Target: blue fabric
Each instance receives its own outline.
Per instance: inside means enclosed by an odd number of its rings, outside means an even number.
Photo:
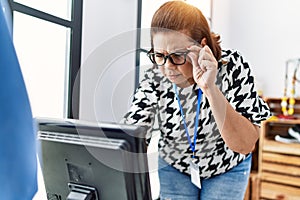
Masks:
[[[196,187],[191,181],[191,177],[185,174],[181,173],[176,169],[169,165],[161,158],[159,158],[159,168],[160,190],[160,199],[163,200],[230,200],[243,200],[247,185],[250,173],[251,166],[252,154],[249,154],[247,158],[242,162],[238,165],[227,172],[210,178],[201,180],[201,190]]]
[[[5,19],[2,8],[0,11],[0,104],[0,178],[1,182],[0,191],[0,199],[7,200],[27,200],[32,199],[37,190],[37,170],[36,147],[32,115],[29,101],[19,64],[9,31]],[[0,1],[0,9],[2,7]]]
[[[10,34],[12,34],[12,24],[13,26],[12,19],[11,10],[8,0],[0,0],[0,6],[1,4],[0,8],[1,8],[7,23],[7,24]]]

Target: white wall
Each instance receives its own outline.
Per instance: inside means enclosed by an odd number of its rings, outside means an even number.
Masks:
[[[80,105],[79,118],[92,121],[114,121],[118,122],[126,112],[132,95],[134,91],[135,61],[136,37],[135,31],[137,26],[137,0],[115,0],[111,1],[97,0],[84,1],[84,3],[82,60],[81,72]]]
[[[253,69],[257,79],[261,84],[265,96],[272,97],[281,97],[283,94],[284,84],[285,62],[286,60],[300,57],[300,21],[300,0],[294,0],[214,0],[213,7],[213,18],[212,27],[215,32],[221,34],[223,47],[234,48],[239,50],[247,59],[250,63]],[[299,83],[296,87],[296,93],[300,94],[297,90],[299,90]]]

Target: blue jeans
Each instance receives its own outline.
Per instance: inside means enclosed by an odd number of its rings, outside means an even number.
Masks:
[[[248,182],[251,166],[252,155],[250,153],[245,160],[241,163],[227,172],[210,178],[201,180],[201,189],[195,186],[191,181],[191,177],[178,171],[178,170],[169,165],[161,158],[159,158],[159,166],[160,192],[160,200],[224,200],[243,200],[246,189]]]

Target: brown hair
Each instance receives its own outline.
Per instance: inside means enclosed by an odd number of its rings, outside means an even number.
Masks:
[[[153,34],[158,32],[171,30],[176,31],[180,31],[187,34],[194,40],[200,43],[203,38],[206,38],[207,44],[212,51],[216,59],[219,60],[221,57],[220,36],[215,34],[211,32],[208,24],[206,19],[202,13],[199,9],[191,5],[181,1],[170,1],[163,4],[155,13],[152,19],[151,26],[151,43],[153,48],[152,38],[153,40]]]

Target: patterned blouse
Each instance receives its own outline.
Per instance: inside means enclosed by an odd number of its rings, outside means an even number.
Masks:
[[[130,109],[123,119],[123,123],[144,126],[147,128],[147,142],[149,142],[153,132],[154,120],[158,121],[160,136],[158,147],[160,157],[175,168],[184,173],[190,174],[189,163],[192,153],[187,137],[181,116],[177,99],[172,84],[167,78],[163,76],[159,69],[154,68],[146,71],[144,78],[137,89]],[[261,121],[266,120],[270,115],[270,111],[267,105],[258,95],[255,89],[253,76],[249,66],[239,52],[231,50],[222,50],[222,57],[218,63],[218,71],[216,84],[234,109],[253,123],[260,126]],[[195,151],[195,161],[199,166],[201,178],[208,178],[212,176],[226,172],[244,160],[246,155],[235,152],[228,148],[221,136],[213,115],[207,98],[203,94],[200,106],[200,110]],[[178,87],[178,93],[185,116],[186,123],[191,140],[193,140],[195,119],[197,103],[198,88],[197,83],[186,88],[182,88]]]

